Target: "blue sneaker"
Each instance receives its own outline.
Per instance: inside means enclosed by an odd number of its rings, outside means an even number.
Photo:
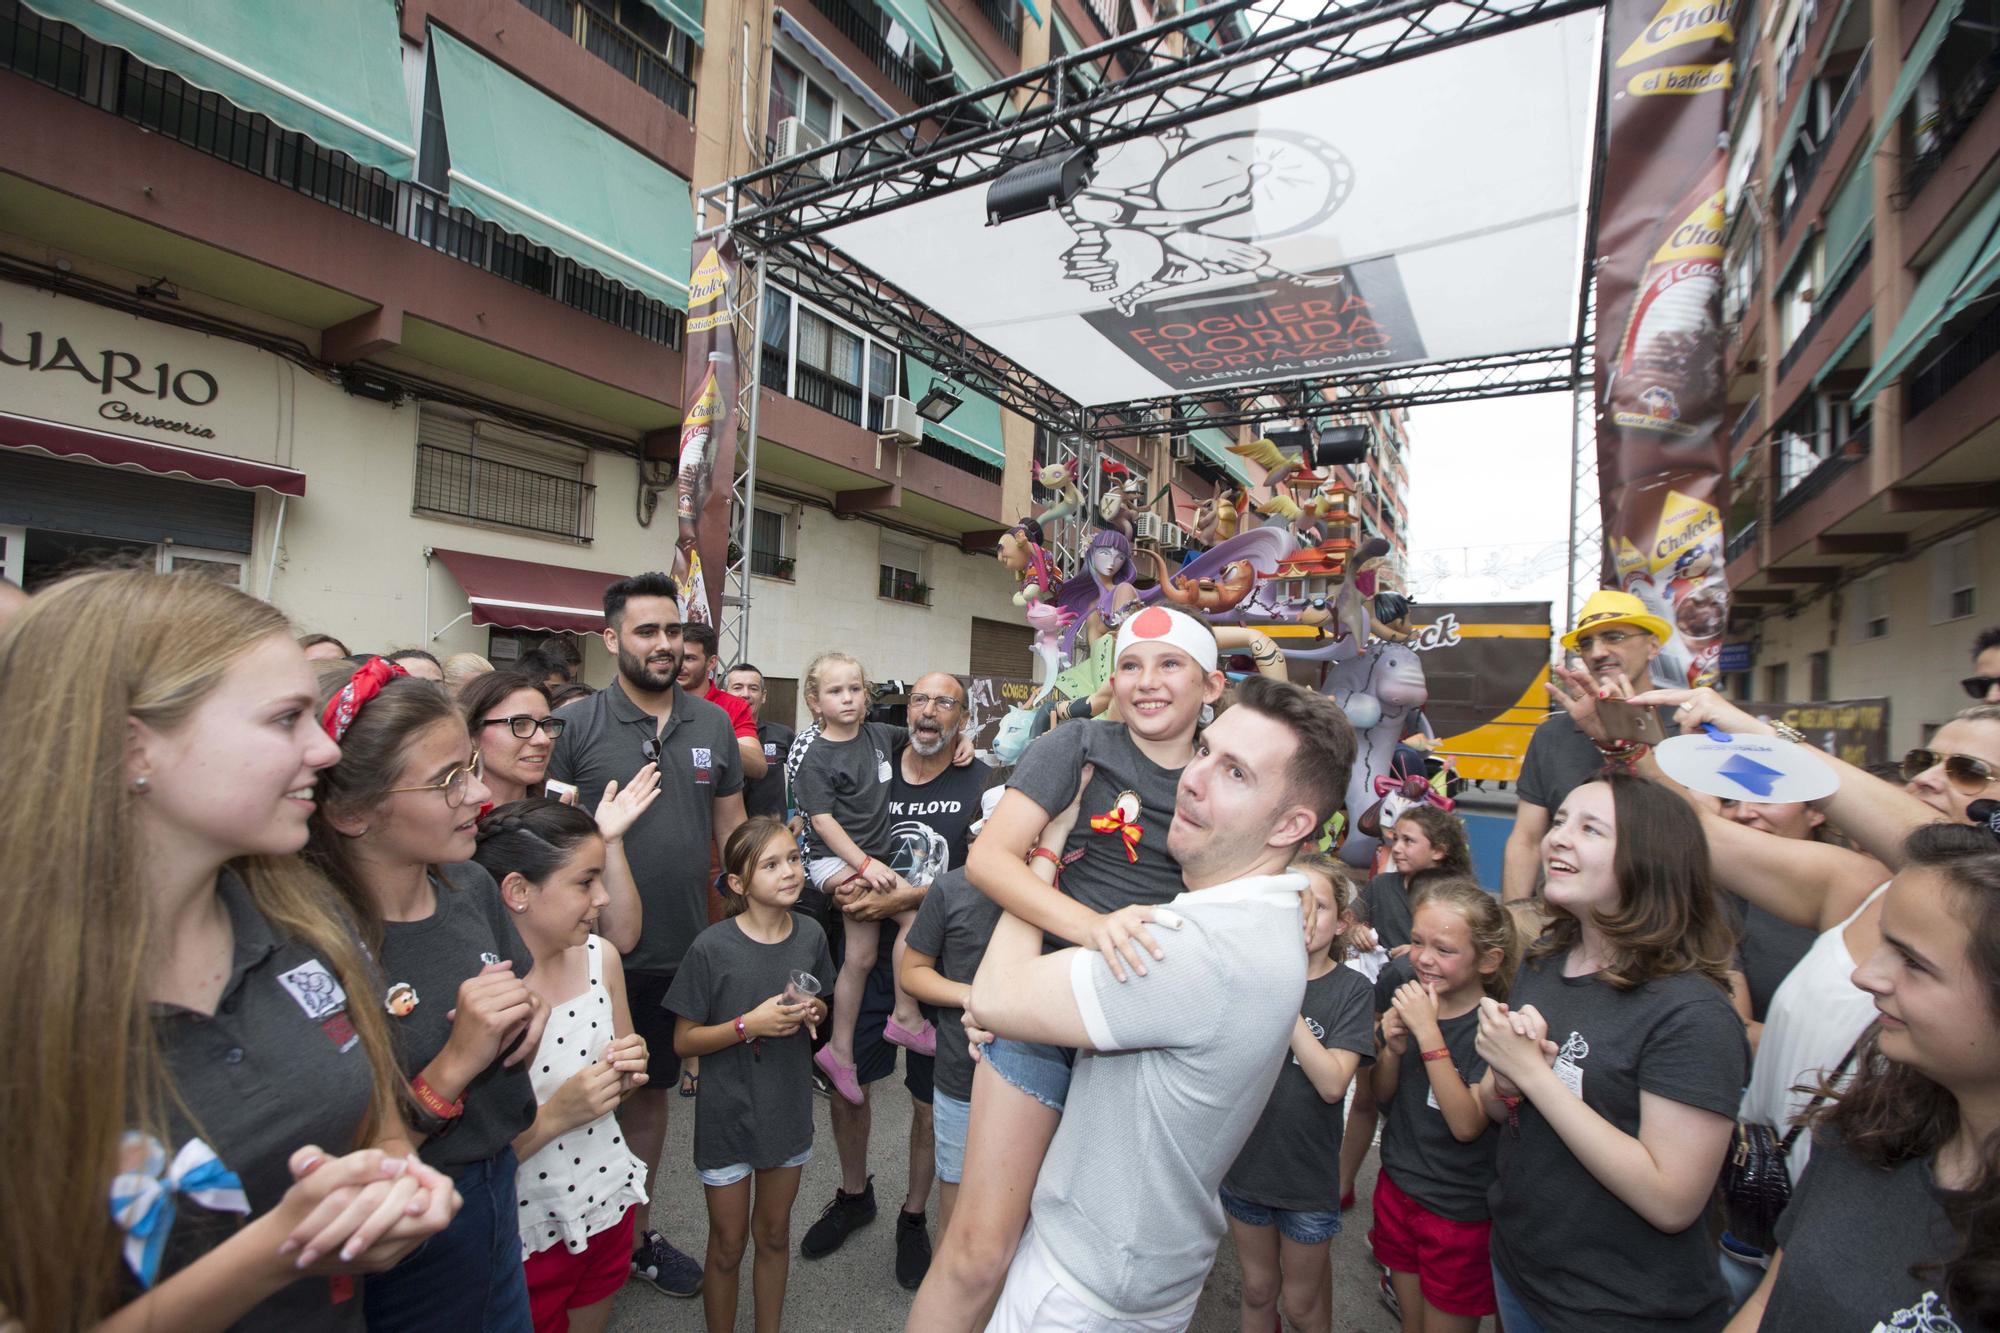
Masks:
[[[704,1272],[702,1264],[673,1246],[659,1232],[650,1230],[644,1233],[631,1261],[631,1276],[645,1280],[666,1295],[678,1298],[692,1298],[702,1290]]]

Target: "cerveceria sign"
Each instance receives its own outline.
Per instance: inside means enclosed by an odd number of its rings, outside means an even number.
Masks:
[[[205,370],[161,360],[149,365],[139,354],[116,347],[77,347],[68,336],[40,329],[23,330],[0,323],[0,367],[23,374],[73,376],[94,389],[100,401],[96,413],[103,420],[201,439],[215,439],[215,431],[197,421],[157,413],[153,408],[205,408],[220,397],[218,378]]]

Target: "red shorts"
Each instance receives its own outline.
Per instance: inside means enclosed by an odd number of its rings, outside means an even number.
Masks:
[[[526,1257],[525,1272],[535,1333],[567,1333],[570,1311],[593,1305],[614,1295],[629,1277],[634,1235],[634,1212],[630,1208],[617,1224],[591,1237],[584,1251],[573,1254],[560,1242]]]
[[[1373,1197],[1374,1223],[1369,1237],[1377,1262],[1393,1271],[1417,1274],[1423,1299],[1441,1312],[1473,1318],[1497,1313],[1489,1247],[1491,1221],[1464,1222],[1447,1219],[1430,1212],[1396,1186],[1385,1170],[1377,1174]]]

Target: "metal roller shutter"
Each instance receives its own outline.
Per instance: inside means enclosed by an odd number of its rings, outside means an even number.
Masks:
[[[1025,625],[976,617],[971,619],[969,675],[1028,680],[1033,678],[1034,670],[1032,645],[1034,632]]]
[[[255,495],[238,489],[49,458],[42,455],[0,450],[0,523],[147,543],[173,542],[185,546],[244,553],[251,551],[255,514]]]

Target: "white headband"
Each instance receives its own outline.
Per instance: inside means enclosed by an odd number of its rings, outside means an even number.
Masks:
[[[1218,669],[1219,651],[1213,633],[1189,615],[1164,606],[1152,605],[1128,617],[1120,627],[1115,644],[1114,665],[1135,644],[1149,641],[1166,643],[1186,653],[1206,673]]]

